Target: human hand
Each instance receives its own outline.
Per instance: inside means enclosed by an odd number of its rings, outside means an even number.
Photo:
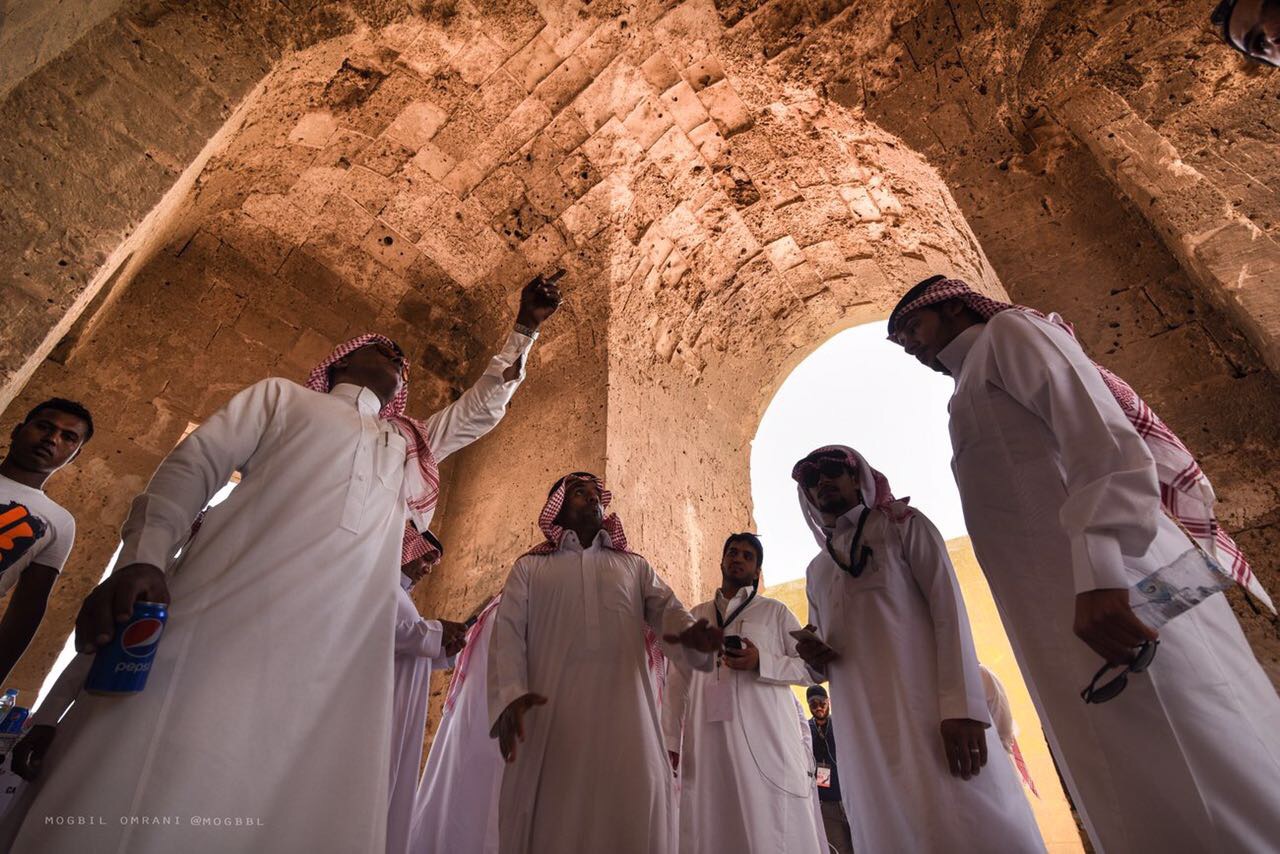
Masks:
[[[825,672],[828,664],[838,658],[838,654],[823,641],[812,639],[804,639],[798,641],[796,646],[797,652],[809,667],[820,672]],[[804,631],[811,632],[816,632],[816,627],[810,624],[804,627]]]
[[[556,282],[565,274],[563,269],[548,277],[537,276],[522,289],[516,323],[534,330],[538,329],[543,322],[558,310],[562,297]]]
[[[1123,587],[1088,591],[1078,594],[1075,601],[1074,633],[1099,655],[1115,666],[1132,660],[1137,647],[1158,637],[1158,633],[1140,620],[1129,605],[1129,591]]]
[[[720,649],[723,639],[723,632],[718,628],[710,626],[708,621],[704,618],[689,626],[678,634],[664,634],[664,640],[670,643],[676,643],[703,653],[713,652]]]
[[[966,780],[978,775],[988,759],[986,733],[987,724],[970,719],[948,719],[942,721],[940,727],[945,754],[953,776],[958,776]]]
[[[156,566],[136,562],[114,572],[86,597],[76,618],[76,648],[83,653],[92,653],[112,640],[116,630],[116,624],[127,621],[132,614],[135,602],[143,601],[169,604],[170,598],[165,574]]]
[[[56,727],[49,725],[35,725],[17,742],[12,751],[12,770],[27,781],[33,781],[39,774],[43,760],[56,734]]]
[[[534,706],[546,704],[547,698],[534,693],[527,693],[513,701],[504,709],[489,736],[498,738],[501,755],[507,763],[514,762],[516,755],[516,744],[524,740],[524,726],[523,721],[525,713]]]
[[[755,672],[759,670],[760,661],[758,648],[747,638],[742,637],[742,649],[732,649],[726,648],[724,652],[724,663],[728,668],[741,671]]]
[[[466,643],[465,637],[467,628],[464,623],[440,620],[442,628],[442,646],[447,656],[455,656],[465,647]]]

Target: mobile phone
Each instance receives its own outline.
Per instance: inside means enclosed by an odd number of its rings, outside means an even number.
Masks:
[[[739,651],[743,649],[742,638],[736,635],[726,635],[723,640],[723,645],[726,650],[735,650]]]
[[[797,630],[790,631],[789,634],[798,641],[813,641],[821,643],[826,643],[811,630],[802,628]]]

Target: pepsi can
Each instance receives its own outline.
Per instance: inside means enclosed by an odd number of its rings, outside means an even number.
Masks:
[[[85,684],[85,690],[92,694],[117,695],[138,693],[144,689],[167,618],[167,605],[140,601],[135,603],[132,615],[127,621],[117,624],[117,630],[111,642],[98,650]]]
[[[29,708],[14,706],[8,713],[0,724],[0,733],[9,734],[22,734],[24,724],[29,714]]]

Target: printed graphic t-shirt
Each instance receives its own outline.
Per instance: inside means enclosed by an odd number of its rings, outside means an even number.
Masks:
[[[0,475],[0,596],[15,586],[24,569],[33,563],[49,566],[60,572],[70,553],[74,541],[75,527],[74,519],[69,512],[49,498],[44,492],[27,486]]]

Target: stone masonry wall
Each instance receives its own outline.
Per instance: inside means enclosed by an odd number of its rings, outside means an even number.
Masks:
[[[1280,389],[1256,348],[1266,324],[1253,326],[1177,251],[1178,221],[1153,217],[1125,180],[1128,160],[1063,105],[1120,77],[1049,79],[1035,63],[1080,40],[1045,3],[853,3],[776,0],[458,2],[314,4],[298,15],[279,3],[131,4],[15,87],[0,108],[16,131],[0,143],[0,256],[7,262],[0,380],[15,397],[4,423],[50,393],[77,396],[103,414],[99,437],[49,491],[78,516],[81,537],[39,636],[14,677],[24,691],[37,686],[113,548],[128,502],[189,422],[203,419],[238,387],[271,373],[296,378],[344,336],[376,327],[408,345],[415,374],[413,409],[422,415],[452,399],[476,377],[512,322],[518,288],[533,274],[564,267],[567,303],[534,349],[528,381],[495,434],[448,462],[439,524],[450,555],[418,599],[424,612],[461,617],[496,591],[511,560],[538,537],[532,525],[551,479],[572,468],[599,469],[613,482],[633,540],[691,601],[708,590],[722,533],[750,524],[746,448],[768,400],[791,366],[837,330],[882,316],[899,290],[932,271],[954,273],[1073,319],[1092,354],[1130,379],[1199,454],[1218,488],[1224,514],[1273,591],[1280,591],[1280,454],[1274,446]],[[120,275],[105,261],[201,150],[208,159],[187,194]],[[1195,122],[1145,95],[1147,83],[1123,93],[1125,110],[1185,149]],[[1280,641],[1270,623],[1240,608],[1263,663],[1280,680]],[[1218,193],[1233,193],[1219,145],[1204,139],[1196,170]],[[1231,215],[1269,236],[1266,194],[1257,189]],[[251,90],[236,127],[210,151],[205,144]],[[1168,57],[1142,68],[1156,82],[1177,76]],[[1122,30],[1101,2],[1071,8]]]

